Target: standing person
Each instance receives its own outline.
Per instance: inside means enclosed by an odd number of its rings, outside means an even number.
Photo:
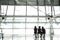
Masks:
[[[37,39],[37,27],[35,25],[34,30],[35,40]]]
[[[45,37],[46,31],[44,27],[42,27],[42,29],[43,39],[45,40]]]
[[[38,34],[41,39],[42,39],[41,28],[41,26],[39,26],[38,30]]]

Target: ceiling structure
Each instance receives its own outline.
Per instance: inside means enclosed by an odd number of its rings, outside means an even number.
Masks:
[[[0,0],[0,5],[25,5],[36,6],[38,2],[39,7],[40,6],[48,5],[46,6],[48,6],[52,4],[54,6],[59,6],[60,4],[60,0]]]

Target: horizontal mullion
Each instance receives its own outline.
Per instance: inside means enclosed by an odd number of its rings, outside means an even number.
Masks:
[[[26,29],[24,28],[0,28],[1,29]],[[44,28],[47,29],[58,29],[56,30],[60,29],[60,28]],[[33,28],[25,28],[28,29],[35,29]]]

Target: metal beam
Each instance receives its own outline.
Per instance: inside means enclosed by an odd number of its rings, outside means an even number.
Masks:
[[[0,22],[1,23],[50,23],[48,22]],[[55,23],[57,23],[56,22],[52,22]],[[58,23],[60,23],[60,22],[57,22]]]
[[[26,0],[0,0],[0,4],[3,5],[25,5],[26,7]],[[37,6],[36,3],[36,1],[34,0],[28,0],[27,2],[29,3],[27,5]],[[53,6],[54,5],[55,6],[59,6],[59,0],[54,0]],[[39,0],[39,6],[44,6],[44,0]],[[47,1],[49,0],[47,0],[46,1],[47,4],[45,5],[49,6],[50,5]],[[49,2],[50,2],[51,1],[49,1]]]
[[[0,15],[0,17],[40,17],[47,18],[45,17],[50,17],[52,16],[29,16],[27,15],[28,16],[16,15],[12,16],[14,15],[5,15],[7,16],[3,15]],[[58,18],[60,18],[60,16],[55,17]],[[54,17],[52,17],[52,18],[53,18]]]
[[[47,17],[49,16],[28,16],[16,15],[12,16],[14,15],[7,15],[5,16],[4,15],[0,16],[1,17],[45,17],[43,18]]]
[[[12,28],[15,29],[26,29],[24,28]],[[13,29],[11,28],[2,28],[3,29]],[[56,30],[60,29],[60,28],[54,28],[52,29],[58,29]],[[28,29],[34,29],[32,28],[25,28]],[[44,28],[47,29],[51,29],[49,28]],[[0,28],[0,29],[1,29],[1,28]]]

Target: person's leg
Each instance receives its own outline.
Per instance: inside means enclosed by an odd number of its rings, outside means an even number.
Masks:
[[[39,37],[41,38],[41,33]]]
[[[44,35],[44,40],[45,40],[45,33]]]
[[[40,38],[42,40],[42,35],[41,33]]]
[[[40,34],[37,34],[37,40],[39,40],[39,38]]]
[[[45,34],[43,34],[43,39],[45,40]]]
[[[35,38],[34,36],[34,40],[36,40],[36,34],[34,34]]]

